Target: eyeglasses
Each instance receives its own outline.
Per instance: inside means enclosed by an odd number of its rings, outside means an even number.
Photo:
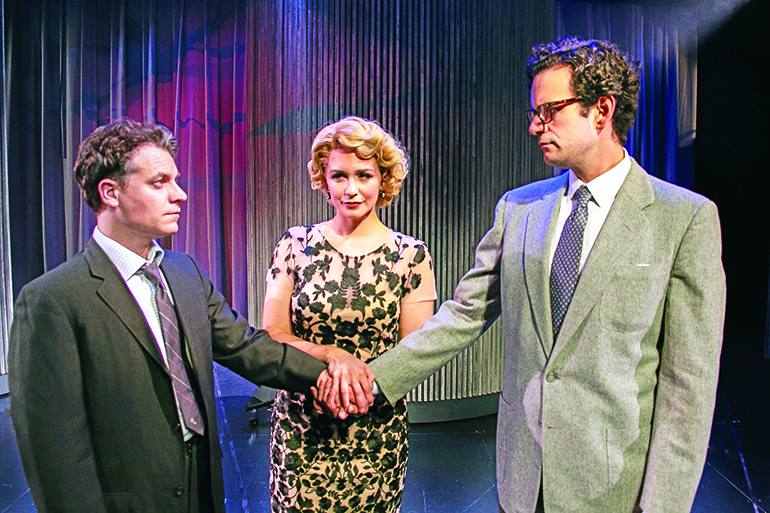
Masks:
[[[527,117],[530,124],[533,122],[536,116],[543,125],[547,124],[552,121],[553,113],[571,104],[582,100],[581,96],[567,99],[544,103],[535,108],[527,111]]]

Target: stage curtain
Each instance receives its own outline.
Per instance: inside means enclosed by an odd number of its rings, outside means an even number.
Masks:
[[[177,163],[181,176],[180,183],[190,196],[182,213],[179,233],[162,242],[163,246],[192,254],[236,308],[246,309],[245,176],[247,171],[244,122],[245,118],[246,3],[235,0],[138,0],[132,1],[62,0],[7,1],[4,9],[7,86],[8,174],[14,294],[27,282],[61,263],[81,249],[95,227],[95,217],[82,200],[71,173],[79,142],[97,127],[123,117],[167,125],[180,140]]]
[[[694,182],[694,153],[697,74],[697,34],[698,18],[697,9],[692,6],[637,5],[625,2],[592,2],[556,1],[556,36],[578,35],[586,38],[609,39],[641,64],[641,78],[642,84],[636,121],[629,134],[626,149],[650,174],[692,190]]]
[[[2,213],[0,217],[0,395],[7,393],[7,366],[8,344],[12,314],[13,293],[12,287],[10,239],[8,184],[6,116],[6,102],[2,101],[0,105],[0,209]],[[0,52],[0,97],[6,98],[5,89],[6,84],[5,75],[5,52]],[[5,19],[5,0],[0,0],[0,33],[4,33]]]

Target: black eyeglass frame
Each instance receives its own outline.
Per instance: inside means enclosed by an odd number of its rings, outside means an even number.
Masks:
[[[543,103],[535,108],[527,111],[527,117],[530,124],[533,122],[536,116],[544,126],[545,125],[551,122],[553,118],[553,113],[573,103],[581,101],[582,97],[574,97],[572,98],[566,99]]]

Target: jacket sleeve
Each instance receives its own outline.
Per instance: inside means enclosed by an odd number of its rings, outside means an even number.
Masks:
[[[673,264],[667,293],[663,322],[661,357],[651,440],[641,502],[642,508],[649,513],[690,511],[702,472],[708,446],[714,407],[722,341],[726,293],[725,277],[721,260],[721,238],[718,214],[713,202],[705,202],[697,209],[681,242]]]
[[[82,376],[82,362],[79,353],[77,319],[73,312],[41,287],[25,287],[16,302],[9,347],[9,382],[12,419],[25,475],[38,511],[75,512],[101,512],[106,510],[94,456],[87,412],[85,406]]]
[[[252,328],[245,319],[228,305],[224,297],[198,267],[198,272],[203,284],[207,298],[208,308],[208,315],[211,331],[213,360],[258,385],[263,385],[275,388],[303,392],[309,391],[310,386],[315,386],[318,376],[327,367],[324,363],[311,356],[288,345],[274,341],[265,330]]]
[[[481,240],[476,250],[474,267],[462,279],[456,288],[453,299],[442,304],[437,313],[427,320],[422,328],[404,338],[394,347],[369,364],[376,377],[377,383],[389,401],[394,402],[402,397],[443,366],[485,332],[499,316],[501,311],[500,284],[500,264],[506,215],[506,195],[497,203],[494,225]]]

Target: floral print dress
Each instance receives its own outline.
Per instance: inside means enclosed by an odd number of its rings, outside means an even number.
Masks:
[[[325,239],[318,225],[293,227],[278,241],[267,277],[268,283],[291,291],[291,319],[293,334],[306,341],[343,348],[366,363],[398,343],[401,304],[436,299],[432,260],[423,242],[391,230],[392,239],[366,255],[350,256],[339,252]],[[270,450],[270,480],[272,512],[399,512],[407,463],[408,433],[404,399],[391,406],[381,395],[367,413],[340,420],[315,412],[310,395],[279,391],[273,407]]]

